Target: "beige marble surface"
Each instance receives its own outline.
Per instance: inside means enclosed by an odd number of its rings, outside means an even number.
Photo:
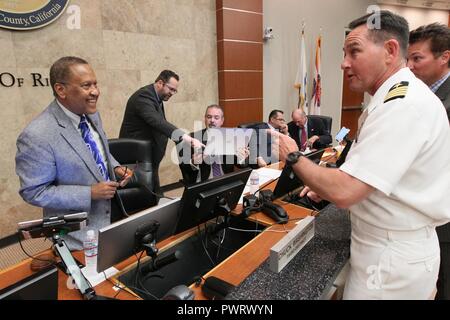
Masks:
[[[65,13],[55,22],[44,28],[32,31],[20,32],[0,29],[0,73],[8,72],[25,80],[23,87],[0,88],[0,101],[2,108],[2,122],[0,138],[2,149],[0,156],[0,238],[15,233],[17,222],[41,217],[40,209],[27,204],[18,196],[19,180],[15,173],[16,138],[25,126],[45,108],[53,99],[50,87],[32,87],[31,72],[39,73],[48,78],[48,69],[55,60],[66,55],[80,56],[91,63],[97,75],[101,94],[98,105],[108,137],[115,139],[118,135],[128,97],[141,86],[152,83],[162,69],[171,69],[181,75],[179,91],[165,106],[168,120],[188,131],[194,130],[194,120],[202,120],[205,107],[218,101],[215,0],[72,0],[70,4],[80,6],[81,30],[69,30],[66,25],[70,15]],[[177,182],[181,177],[177,164],[170,160],[173,144],[169,142],[166,157],[161,165],[160,174],[162,185]]]

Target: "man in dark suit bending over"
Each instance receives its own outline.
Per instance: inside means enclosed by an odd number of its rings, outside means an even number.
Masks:
[[[295,140],[300,151],[305,151],[307,147],[315,149],[321,149],[328,146],[332,141],[331,135],[327,132],[324,125],[320,119],[313,119],[306,116],[305,112],[300,109],[295,109],[292,113],[292,121],[288,123],[288,127],[289,135]]]
[[[168,70],[163,70],[157,78],[154,83],[141,88],[130,97],[127,104],[119,136],[121,138],[131,138],[145,140],[150,140],[152,144],[152,158],[153,182],[155,193],[161,193],[158,172],[160,163],[164,156],[167,144],[169,138],[177,143],[183,141],[190,144],[195,148],[200,148],[203,146],[201,142],[187,134],[166,120],[163,101],[168,101],[177,91],[179,79],[178,75],[172,71]]]

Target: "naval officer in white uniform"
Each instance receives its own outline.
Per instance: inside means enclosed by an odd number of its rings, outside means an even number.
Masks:
[[[350,269],[344,292],[344,299],[428,299],[433,297],[439,269],[439,245],[435,227],[450,222],[450,130],[445,111],[440,101],[425,84],[416,78],[406,66],[406,61],[409,27],[405,19],[388,11],[380,11],[357,19],[348,25],[351,30],[345,41],[344,50],[345,56],[341,66],[353,91],[368,92],[373,97],[360,118],[357,136],[344,164],[339,169],[321,168],[300,155],[294,140],[273,132],[279,142],[280,156],[308,186],[302,192],[315,200],[326,199],[342,207],[350,208],[352,225]]]

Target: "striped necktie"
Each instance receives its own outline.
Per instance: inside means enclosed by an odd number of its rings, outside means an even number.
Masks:
[[[221,168],[220,169],[220,164],[219,164],[215,162],[212,165],[212,167],[213,177],[217,177],[222,175]]]
[[[108,181],[109,177],[107,169],[99,149],[93,137],[88,125],[87,120],[85,115],[82,115],[80,121],[79,128],[81,131],[83,140],[90,151],[102,176]]]

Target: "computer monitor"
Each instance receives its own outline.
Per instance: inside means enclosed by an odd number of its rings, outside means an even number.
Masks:
[[[192,185],[186,186],[181,199],[179,216],[176,228],[175,233],[180,233],[223,214],[227,214],[235,208],[245,187],[252,170],[250,167],[231,173]]]
[[[135,253],[135,234],[138,228],[155,220],[160,224],[156,234],[156,242],[159,242],[173,235],[177,220],[180,203],[180,199],[175,199],[170,201],[164,202],[161,200],[159,205],[142,211],[124,219],[116,222],[99,230],[97,265],[97,271],[101,272],[130,257]]]
[[[336,161],[335,166],[339,168],[345,161],[348,153],[352,145],[353,141],[354,140],[346,140],[346,144],[338,159]]]
[[[283,169],[273,193],[274,197],[277,198],[281,197],[294,190],[302,186],[304,182],[295,174],[290,166],[285,166]],[[325,150],[326,149],[322,149],[305,155],[305,157],[318,164]]]

